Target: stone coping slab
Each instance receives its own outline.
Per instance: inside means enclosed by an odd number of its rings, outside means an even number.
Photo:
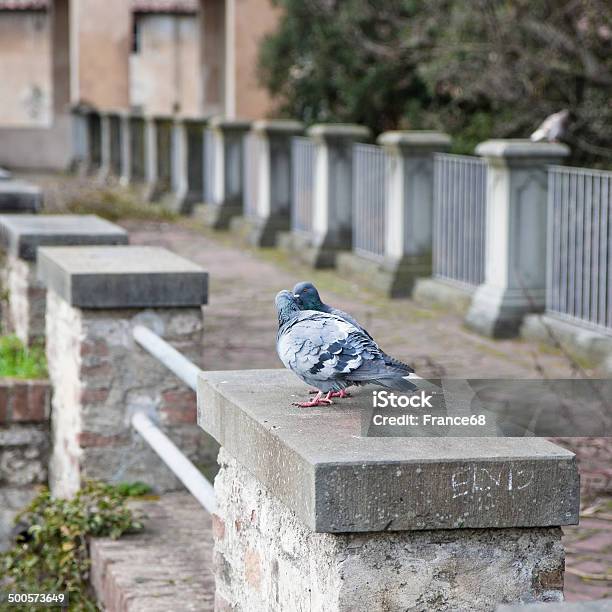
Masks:
[[[73,306],[94,309],[112,308],[177,307],[198,306],[207,303],[208,289],[208,274],[198,265],[163,248],[140,246],[82,246],[78,247],[41,247],[38,251],[38,276],[48,289],[52,290]]]
[[[40,188],[31,184],[18,180],[9,179],[0,181],[0,213],[37,213],[42,207],[42,192]]]
[[[316,124],[307,129],[307,135],[312,138],[323,140],[327,138],[336,139],[369,139],[371,135],[371,131],[368,127],[356,124],[349,124],[336,123],[332,124]]]
[[[448,134],[434,131],[418,130],[407,130],[405,131],[388,131],[381,134],[377,139],[377,143],[383,146],[400,147],[419,149],[423,148],[427,149],[431,147],[440,148],[445,150],[451,147],[451,138]]]
[[[291,372],[283,370],[200,372],[198,387],[198,423],[275,495],[298,515],[306,525],[317,532],[362,532],[366,531],[555,526],[578,523],[579,479],[574,454],[540,438],[361,438],[361,412],[370,408],[372,400],[371,388],[357,389],[352,399],[337,400],[332,407],[304,409],[292,406],[290,402],[307,397],[307,388]]]
[[[302,122],[293,120],[257,120],[252,125],[252,129],[257,132],[268,133],[290,134],[290,135],[303,133],[304,125]]]
[[[485,157],[492,157],[511,158],[515,157],[538,158],[562,158],[570,155],[570,150],[567,145],[560,143],[538,142],[533,142],[527,139],[491,139],[476,145],[475,154]]]
[[[35,260],[38,247],[43,246],[101,245],[116,245],[128,243],[128,233],[122,228],[95,215],[50,215],[14,214],[12,215],[0,215],[0,246],[14,256],[31,261]]]

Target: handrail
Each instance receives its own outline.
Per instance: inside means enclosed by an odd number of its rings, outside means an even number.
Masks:
[[[156,334],[149,329],[141,325],[136,325],[133,330],[133,334],[135,341],[170,370],[194,391],[197,391],[197,379],[200,369],[183,355],[171,346]]]
[[[131,423],[133,427],[144,439],[204,508],[210,513],[215,513],[217,508],[213,486],[201,473],[196,467],[180,450],[148,417],[143,411],[139,411],[132,415]]]
[[[175,475],[210,514],[216,512],[216,505],[214,487],[202,474],[198,469],[186,456],[153,422],[143,411],[138,411],[131,417],[131,424]],[[134,327],[133,334],[134,340],[194,391],[197,391],[197,377],[200,369],[183,355],[152,331],[144,326],[139,325]]]

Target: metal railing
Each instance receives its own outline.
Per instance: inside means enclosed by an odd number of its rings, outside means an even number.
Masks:
[[[548,240],[546,308],[548,312],[576,323],[612,334],[612,172],[557,166],[551,166],[548,171]]]
[[[214,490],[213,486],[169,438],[158,428],[144,411],[138,411],[131,417],[131,424],[175,475],[194,496],[201,505],[211,514],[217,510]],[[199,368],[151,330],[143,326],[136,326],[133,331],[133,336],[136,342],[192,389],[196,391]]]
[[[257,216],[258,206],[259,184],[259,162],[261,151],[262,141],[256,134],[251,132],[244,138],[244,156],[244,210],[243,208],[244,216],[252,218]]]
[[[386,200],[386,183],[387,159],[383,148],[377,145],[363,144],[354,144],[353,149],[353,248],[356,253],[369,257],[379,259],[384,256],[385,248]]]
[[[215,192],[216,156],[215,137],[212,129],[206,128],[204,131],[204,178],[203,182],[204,200],[205,203],[214,203]]]
[[[436,154],[434,164],[434,214],[433,237],[433,276],[463,287],[472,288],[481,284],[484,280],[485,252],[486,186],[486,162],[479,158],[467,156],[446,154]]]
[[[292,231],[310,233],[313,228],[314,171],[315,159],[315,145],[312,140],[302,137],[293,137],[292,142],[292,163],[293,167],[292,178],[292,194],[291,227]]]

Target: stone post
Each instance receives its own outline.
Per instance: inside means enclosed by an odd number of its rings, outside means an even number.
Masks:
[[[122,135],[122,113],[115,111],[108,111],[101,113],[102,158],[99,179],[102,181],[106,181],[111,178],[119,179],[121,177],[122,167],[123,142]]]
[[[251,133],[256,146],[246,154],[254,155],[256,159],[250,159],[249,164],[256,177],[252,184],[245,184],[245,190],[254,189],[255,193],[245,194],[245,198],[252,198],[254,205],[253,210],[244,210],[244,216],[234,218],[232,225],[234,229],[247,237],[249,244],[261,247],[272,247],[276,245],[278,233],[290,230],[290,219],[292,179],[291,141],[293,137],[303,133],[303,124],[297,121],[277,120],[260,120],[254,122]]]
[[[486,247],[485,282],[476,290],[465,323],[474,330],[492,337],[511,337],[518,334],[522,318],[526,313],[542,311],[545,305],[547,210],[547,165],[558,163],[570,153],[566,145],[555,143],[535,143],[525,140],[489,140],[478,145],[475,152],[486,159],[488,168],[487,184]]]
[[[215,488],[218,510],[213,519],[216,610],[343,612],[382,612],[386,610],[494,610],[499,602],[562,601],[564,562],[561,526],[578,522],[579,480],[574,454],[545,440],[534,438],[360,438],[362,413],[371,411],[372,394],[359,391],[349,403],[306,412],[290,405],[291,398],[303,396],[307,389],[288,370],[201,372],[198,390],[198,423],[221,444]]]
[[[121,185],[128,186],[131,180],[131,125],[129,112],[123,112],[118,115],[119,125],[120,154],[119,159],[119,180]]]
[[[133,114],[129,114],[127,118],[128,143],[124,146],[127,150],[126,165],[124,172],[124,181],[128,184],[140,186],[144,183],[145,179],[146,162],[145,133],[145,118],[141,115]]]
[[[201,366],[203,350],[202,305],[207,302],[207,273],[198,266],[164,249],[152,247],[45,247],[38,250],[38,274],[47,287],[47,356],[50,379],[54,390],[51,416],[53,445],[49,481],[53,495],[69,496],[75,493],[84,478],[95,478],[112,482],[141,480],[162,491],[180,488],[178,481],[151,449],[130,427],[130,418],[134,411],[144,409],[191,459],[204,469],[215,464],[217,446],[203,435],[195,423],[195,394],[154,358],[135,345],[131,330],[136,325],[148,326],[196,364]]]
[[[154,182],[148,186],[149,195],[149,199],[153,201],[161,201],[171,193],[172,185],[172,148],[173,118],[166,116],[157,116],[153,118],[154,124],[154,129],[151,135],[154,136],[154,161],[155,165],[154,174]]]
[[[214,172],[212,193],[213,197],[213,202],[205,202],[204,212],[204,222],[215,229],[228,229],[231,218],[242,214],[243,187],[244,136],[251,126],[248,121],[226,119],[221,117],[215,117],[210,120],[214,141]]]
[[[46,296],[45,289],[36,276],[36,260],[38,247],[48,245],[105,245],[128,244],[128,235],[125,230],[114,224],[93,215],[0,215],[0,245],[6,257],[2,272],[2,287],[6,297],[2,304],[4,330],[17,335],[24,344],[44,344]]]
[[[352,167],[353,163],[352,148],[354,142],[367,140],[370,136],[370,131],[367,127],[350,124],[313,125],[307,132],[317,145],[314,174],[313,233],[312,244],[308,247],[296,246],[308,263],[318,268],[333,267],[336,262],[336,256],[339,251],[352,249]]]
[[[448,150],[451,140],[447,134],[427,131],[394,131],[381,134],[377,142],[384,147],[386,155],[384,242],[384,258],[379,261],[361,256],[355,253],[343,253],[339,255],[338,266],[343,273],[357,278],[363,283],[391,297],[411,296],[417,278],[431,276],[433,228],[433,188],[434,154]]]
[[[144,138],[145,160],[144,170],[145,174],[145,188],[143,196],[146,201],[152,201],[157,185],[157,142],[156,125],[154,117],[150,116],[146,116],[144,120]]]
[[[73,150],[70,165],[70,170],[80,175],[86,173],[90,163],[90,154],[91,146],[89,140],[88,118],[89,113],[87,109],[81,105],[75,105],[70,109]]]
[[[172,138],[172,208],[180,213],[190,213],[194,204],[203,202],[204,143],[203,136],[207,121],[203,119],[184,118],[174,120]]]

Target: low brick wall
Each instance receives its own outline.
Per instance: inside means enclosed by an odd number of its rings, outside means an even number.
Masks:
[[[38,485],[46,484],[50,446],[49,413],[51,390],[49,382],[45,380],[28,380],[0,379],[0,550],[6,549],[10,544],[10,538],[14,516],[34,497]]]

